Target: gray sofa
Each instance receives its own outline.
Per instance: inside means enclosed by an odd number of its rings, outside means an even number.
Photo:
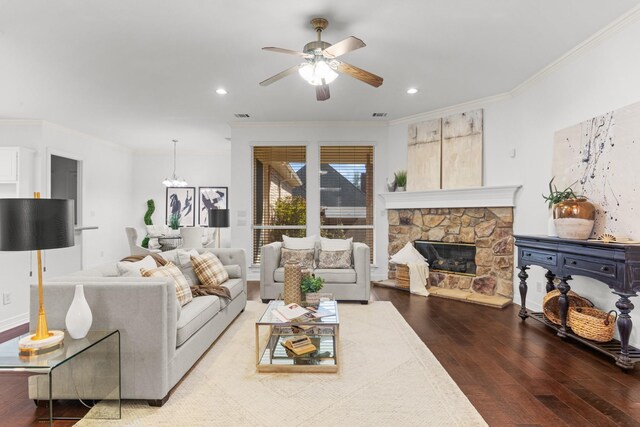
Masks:
[[[48,280],[43,284],[49,329],[64,329],[66,313],[73,299],[76,284],[83,284],[85,296],[92,311],[93,319],[92,330],[119,330],[121,335],[121,394],[123,399],[139,399],[148,400],[150,404],[160,406],[168,399],[170,391],[240,313],[244,310],[247,300],[246,277],[246,256],[243,249],[197,249],[200,253],[207,251],[216,254],[230,274],[230,279],[222,285],[229,289],[233,299],[229,300],[215,296],[199,296],[181,308],[177,302],[175,284],[168,278],[118,277],[115,262],[95,269],[80,271],[71,275]],[[31,285],[31,330],[35,329],[38,310],[37,285]],[[54,399],[78,399],[77,395],[67,395],[65,384],[58,384],[53,391]],[[44,382],[30,386],[30,397],[36,399],[46,395],[40,387],[45,387]],[[162,254],[170,257],[173,250]]]
[[[351,301],[359,301],[365,304],[369,302],[371,284],[370,277],[370,248],[364,243],[353,243],[353,267],[349,269],[314,269],[313,273],[318,277],[324,278],[325,282],[321,292],[332,293],[336,300]],[[284,285],[284,267],[280,267],[280,262],[282,242],[275,242],[261,247],[260,282],[260,293],[263,301],[275,299],[283,293]]]

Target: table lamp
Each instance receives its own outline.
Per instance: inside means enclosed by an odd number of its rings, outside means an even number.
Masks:
[[[33,199],[18,198],[0,199],[0,251],[37,251],[38,285],[39,307],[37,327],[35,333],[24,337],[19,342],[20,355],[36,355],[62,348],[64,335],[62,331],[48,331],[44,305],[43,292],[41,250],[69,247],[74,245],[74,205],[72,200],[54,199],[40,199],[40,193],[35,193]]]
[[[208,209],[208,227],[217,227],[217,247],[220,248],[220,228],[225,228],[229,227],[229,209]]]

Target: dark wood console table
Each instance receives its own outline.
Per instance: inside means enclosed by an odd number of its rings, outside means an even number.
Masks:
[[[522,305],[519,316],[524,320],[530,316],[557,330],[557,335],[563,338],[568,337],[575,339],[616,359],[616,364],[624,369],[632,369],[635,363],[640,361],[640,350],[628,345],[632,326],[630,314],[634,307],[629,298],[635,296],[640,288],[640,245],[560,239],[555,237],[517,235],[514,242],[518,249],[519,287]],[[608,286],[613,293],[619,296],[616,306],[620,312],[617,323],[620,341],[614,340],[608,343],[598,343],[584,339],[572,333],[566,324],[568,307],[567,294],[570,290],[569,281],[576,275],[590,277]],[[527,280],[528,276],[526,270],[535,265],[548,269],[545,275],[547,279],[546,292],[556,289],[554,279],[559,277],[560,281],[557,287],[561,294],[559,300],[561,325],[557,326],[547,320],[542,313],[528,312],[526,308]]]

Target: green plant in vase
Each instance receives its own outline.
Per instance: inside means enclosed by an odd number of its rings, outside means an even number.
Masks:
[[[563,190],[558,190],[557,186],[554,184],[555,176],[549,181],[549,195],[542,194],[543,199],[548,202],[549,213],[548,220],[548,228],[547,235],[553,237],[557,237],[558,235],[556,229],[553,213],[553,206],[570,199],[574,199],[578,197],[571,187],[578,181],[575,182]]]
[[[316,302],[314,301],[310,301],[309,298],[310,294],[317,294],[323,287],[325,281],[322,277],[317,277],[312,274],[311,275],[307,275],[303,277],[301,284],[301,291],[305,295],[304,299],[308,302]]]
[[[150,226],[148,225],[153,225],[153,222],[151,217],[155,210],[155,204],[152,198],[147,201],[147,210],[144,216],[144,221],[145,225]],[[142,247],[147,248],[148,248],[149,238],[148,234],[143,240],[141,244]]]
[[[180,215],[178,214],[171,214],[169,218],[169,227],[173,230],[178,230],[180,226]]]
[[[405,170],[400,170],[394,174],[396,187],[396,191],[405,191],[406,187],[407,179],[407,171]]]

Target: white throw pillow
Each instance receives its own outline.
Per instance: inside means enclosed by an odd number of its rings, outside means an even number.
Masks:
[[[147,256],[140,261],[134,262],[117,262],[117,268],[120,276],[125,277],[143,277],[140,270],[141,268],[148,269],[153,269],[157,267],[155,260],[151,256]]]
[[[322,238],[322,236],[320,240],[321,246],[321,251],[327,251],[331,252],[336,251],[346,251],[351,250],[351,246],[354,238],[344,239],[336,239]]]
[[[404,247],[390,258],[390,262],[397,264],[402,264],[404,265],[412,263],[423,262],[427,263],[423,256],[415,248],[409,241]]]
[[[177,259],[177,266],[181,266],[185,264],[191,264],[191,256],[195,256],[196,257],[200,255],[197,250],[193,249],[189,250],[179,249],[178,248],[176,257]]]
[[[315,235],[307,237],[301,238],[296,238],[285,236],[283,236],[284,248],[289,249],[294,249],[298,250],[303,249],[315,249],[315,245],[316,237]]]

